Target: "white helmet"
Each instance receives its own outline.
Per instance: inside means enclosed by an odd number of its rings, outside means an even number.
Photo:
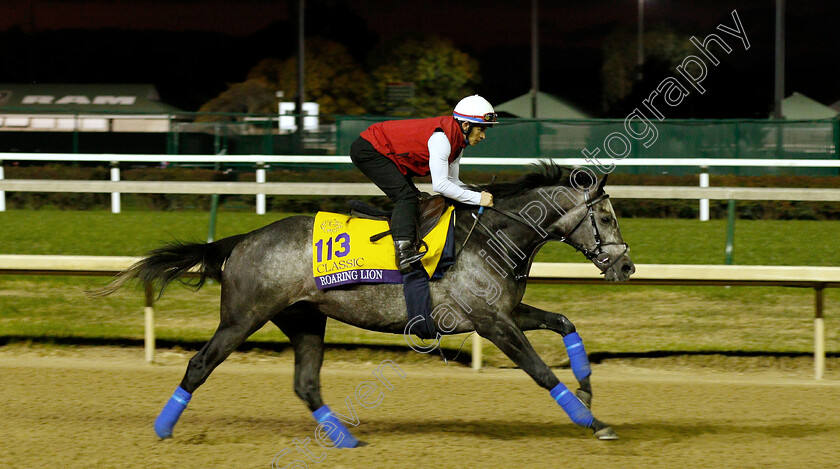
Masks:
[[[475,124],[490,125],[497,124],[498,116],[490,103],[479,95],[473,95],[464,98],[454,107],[453,117],[458,120]]]

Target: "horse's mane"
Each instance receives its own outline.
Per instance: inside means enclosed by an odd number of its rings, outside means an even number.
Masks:
[[[496,198],[504,198],[519,195],[526,191],[540,187],[553,186],[562,186],[571,187],[570,176],[572,172],[573,168],[558,165],[550,161],[533,164],[535,170],[512,182],[501,182],[484,185],[474,186],[478,190],[484,190],[490,192]]]

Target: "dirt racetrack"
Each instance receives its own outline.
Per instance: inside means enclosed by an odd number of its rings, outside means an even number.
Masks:
[[[594,414],[614,427],[622,439],[602,442],[570,423],[560,408],[520,370],[496,369],[475,373],[462,366],[394,360],[406,374],[404,379],[391,375],[393,392],[381,386],[384,396],[377,408],[354,406],[361,423],[352,431],[370,445],[352,450],[324,449],[312,439],[307,446],[317,463],[295,450],[294,441],[313,437],[314,420],[292,391],[292,359],[284,355],[235,354],[197,391],[169,441],[158,441],[153,432],[152,421],[181,379],[189,353],[159,350],[158,365],[143,364],[141,349],[101,347],[42,347],[9,346],[0,348],[0,467],[192,467],[269,468],[276,454],[287,448],[292,451],[275,461],[276,467],[305,467],[292,461],[303,460],[308,468],[543,468],[547,467],[592,468],[840,468],[840,382],[834,378],[817,383],[806,375],[763,370],[740,373],[693,367],[648,368],[622,362],[593,365]],[[370,379],[384,356],[367,362],[343,362],[329,356],[322,375],[324,397],[334,410],[344,412],[357,384]],[[562,368],[557,375],[570,386],[574,381],[571,372]]]

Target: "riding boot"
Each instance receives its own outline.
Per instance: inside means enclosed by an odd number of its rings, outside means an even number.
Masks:
[[[400,272],[404,274],[410,272],[412,269],[412,264],[416,263],[423,257],[425,253],[419,253],[414,243],[410,240],[394,240],[396,257],[396,261]]]

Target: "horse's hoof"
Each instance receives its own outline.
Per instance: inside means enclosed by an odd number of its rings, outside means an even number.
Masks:
[[[592,394],[582,389],[577,389],[575,393],[576,397],[589,409],[591,409]]]
[[[616,440],[620,438],[618,436],[611,427],[607,426],[595,432],[594,435],[597,439],[602,440]]]
[[[368,444],[367,442],[359,440],[356,446],[354,447],[358,447],[367,446]]]

